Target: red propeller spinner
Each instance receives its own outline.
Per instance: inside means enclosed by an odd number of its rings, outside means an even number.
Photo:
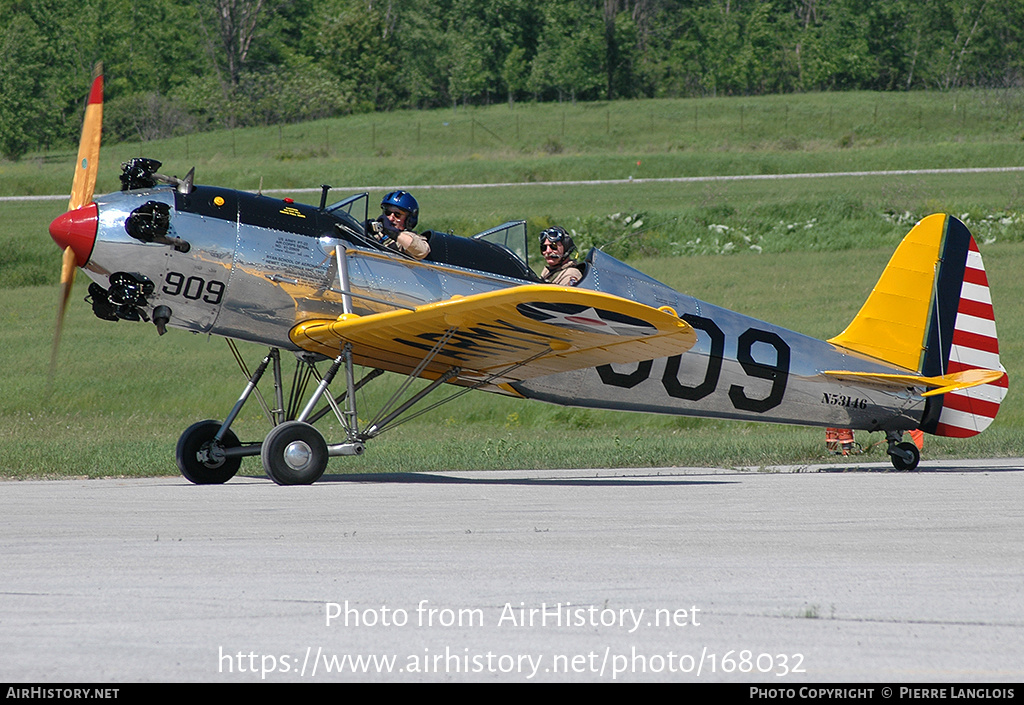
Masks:
[[[75,255],[77,267],[83,267],[88,261],[95,243],[98,225],[98,206],[94,203],[90,203],[84,207],[64,213],[52,221],[49,227],[50,236],[63,251],[70,246]]]

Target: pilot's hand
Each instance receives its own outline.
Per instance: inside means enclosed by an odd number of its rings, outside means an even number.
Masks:
[[[394,226],[390,220],[386,217],[382,216],[376,222],[380,223],[381,229],[379,233],[393,240],[397,239],[397,237],[402,231]]]

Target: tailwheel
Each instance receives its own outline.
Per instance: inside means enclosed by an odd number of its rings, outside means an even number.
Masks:
[[[323,475],[329,457],[327,445],[321,433],[311,425],[297,421],[289,421],[274,427],[266,437],[262,446],[261,457],[265,473],[278,485],[291,485],[312,484]]]
[[[241,457],[226,457],[223,449],[239,447],[240,442],[233,432],[227,430],[219,442],[215,438],[222,425],[220,421],[206,420],[194,424],[184,431],[176,446],[176,461],[181,474],[191,482],[197,484],[222,484],[231,479],[237,472],[240,466]]]
[[[914,443],[908,442],[902,442],[890,446],[888,451],[894,468],[901,471],[912,471],[916,469],[920,460],[920,451]]]

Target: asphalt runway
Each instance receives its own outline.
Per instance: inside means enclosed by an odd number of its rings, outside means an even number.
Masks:
[[[549,682],[756,682],[781,688],[826,683],[1020,683],[1024,671],[1024,458],[985,461],[925,462],[917,473],[896,473],[885,463],[742,471],[702,469],[489,472],[376,476],[327,475],[312,487],[279,487],[262,478],[236,478],[223,486],[194,486],[179,478],[0,482],[0,546],[3,608],[0,617],[0,682]]]

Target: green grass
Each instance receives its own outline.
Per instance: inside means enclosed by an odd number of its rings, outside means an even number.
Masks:
[[[164,162],[164,172],[181,175],[195,165],[199,182],[256,190],[262,180],[266,188],[314,187],[326,182],[340,188],[371,185],[538,181],[836,171],[840,170],[1018,165],[1024,156],[1024,91],[965,90],[951,93],[833,93],[737,98],[625,101],[607,103],[494,105],[487,107],[368,114],[308,123],[197,134],[159,142],[104,144],[98,190],[102,192],[118,189],[118,164],[133,156],[152,156]],[[68,192],[75,145],[28,155],[18,163],[0,162],[0,196]]]
[[[160,143],[104,147],[98,191],[116,189],[119,162],[141,153],[165,160],[164,172],[182,174],[195,163],[199,182],[254,188],[304,188],[332,182],[340,198],[345,186],[663,177],[727,174],[1018,165],[1024,162],[1018,96],[1008,92],[965,92],[957,94],[838,94],[702,101],[657,101],[480,109],[360,116],[322,123],[203,135]],[[528,217],[531,234],[554,222],[575,229],[583,246],[601,245],[645,272],[699,298],[821,338],[837,334],[855,314],[891,254],[916,217],[940,210],[966,217],[985,255],[1011,391],[995,423],[984,435],[964,441],[927,437],[924,458],[1018,455],[1024,447],[1024,404],[1013,390],[1024,367],[1024,248],[1023,175],[1005,174],[872,176],[756,181],[602,184],[418,191],[422,226],[468,234],[508,219]],[[45,233],[46,223],[65,209],[62,201],[0,202],[0,477],[174,474],[173,448],[182,429],[198,419],[225,417],[244,383],[223,341],[173,331],[160,338],[151,325],[100,322],[83,302],[86,278],[81,274],[68,314],[54,391],[46,391],[60,255]],[[703,465],[751,466],[825,461],[823,433],[818,429],[570,409],[473,392],[372,442],[363,457],[332,460],[328,472],[517,468]],[[0,195],[67,191],[71,149],[0,165]],[[256,441],[268,430],[257,405],[250,405],[235,426],[241,438]],[[256,346],[244,346],[250,366],[265,352]],[[248,459],[242,472],[260,474],[259,461]],[[360,401],[367,408],[385,392],[379,389]],[[879,447],[863,458],[886,462]],[[863,434],[857,438],[865,446],[880,439]],[[297,198],[314,202],[319,196],[303,192]]]

